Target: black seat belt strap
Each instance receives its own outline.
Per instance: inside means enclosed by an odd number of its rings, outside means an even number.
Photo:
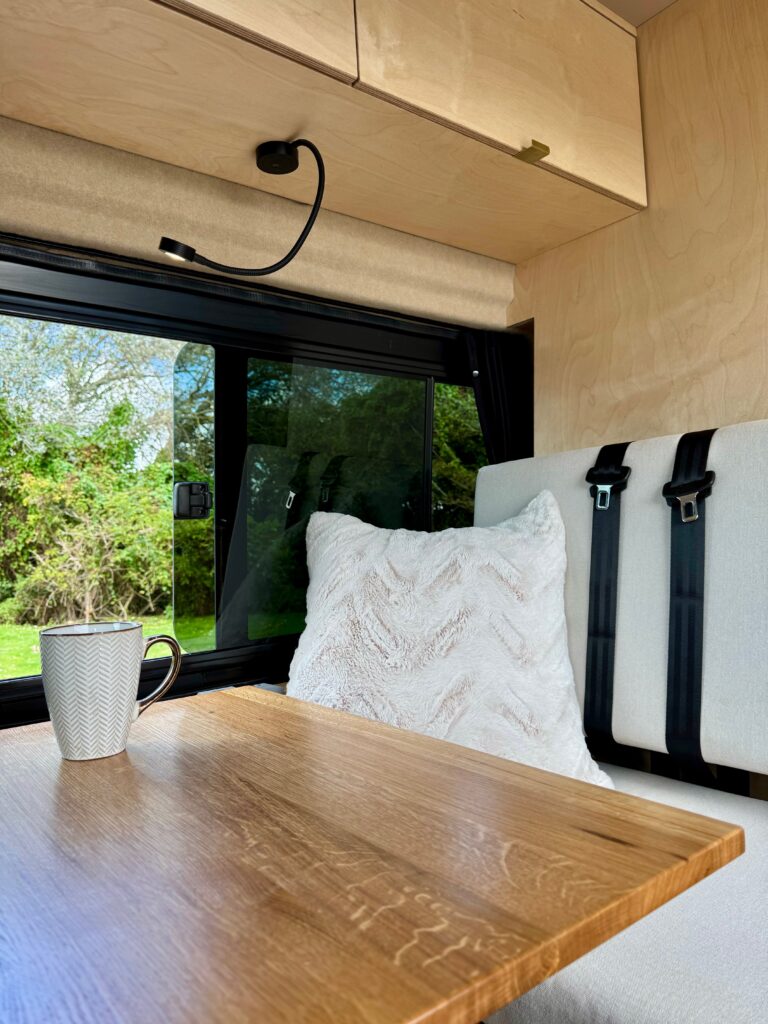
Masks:
[[[592,531],[584,715],[585,730],[590,741],[598,744],[612,739],[612,717],[620,526],[620,494],[626,488],[631,469],[622,464],[630,441],[604,446],[586,477],[593,500]]]
[[[715,472],[706,469],[710,444],[714,429],[684,434],[678,442],[672,478],[664,487],[662,493],[671,509],[671,540],[669,634],[667,684],[666,741],[668,752],[674,756],[696,760],[702,760],[700,738],[703,644],[705,557],[705,508],[715,480]]]

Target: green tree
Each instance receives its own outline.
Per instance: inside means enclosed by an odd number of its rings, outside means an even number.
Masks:
[[[72,325],[48,323],[3,316],[0,324],[0,618],[44,625],[56,620],[137,615],[163,610],[171,598],[171,517],[172,379],[173,361],[182,343]]]
[[[28,424],[22,412],[12,413],[5,398],[0,397],[0,520],[2,527],[0,534],[0,609],[5,608],[5,615],[13,614],[9,609],[17,578],[27,570],[29,565],[29,554],[34,542],[34,526],[29,521],[28,509],[23,502],[22,497],[25,479],[30,475],[35,476],[46,468],[44,455],[25,442],[28,432]]]
[[[48,472],[25,470],[20,476],[16,498],[25,520],[25,564],[16,575],[16,585],[10,610],[16,621],[43,624],[53,621],[135,616],[161,611],[171,599],[171,531],[170,500],[171,466],[165,459],[136,469],[134,442],[130,440],[136,412],[128,403],[120,403],[93,432],[81,437],[63,426],[47,434],[44,451]]]
[[[79,432],[91,430],[105,419],[111,409],[125,400],[133,405],[139,414],[133,424],[134,435],[145,447],[144,457],[149,460],[164,448],[169,458],[171,453],[172,391],[169,385],[174,360],[183,343],[172,340],[142,336],[82,325],[54,323],[0,315],[0,394],[14,413],[24,409],[26,425],[39,427],[64,426]]]

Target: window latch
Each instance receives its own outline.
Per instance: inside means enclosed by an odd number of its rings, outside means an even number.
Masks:
[[[209,485],[203,482],[179,482],[174,485],[173,496],[173,511],[174,519],[180,520],[193,519],[204,519],[209,517],[212,506],[212,497]]]

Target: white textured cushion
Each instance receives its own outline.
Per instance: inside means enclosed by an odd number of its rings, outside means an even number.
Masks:
[[[455,529],[432,533],[380,529],[339,513],[315,513],[307,530],[309,575],[307,626],[292,662],[288,694],[597,784],[612,785],[589,755],[584,739],[567,644],[563,593],[566,562],[563,522],[553,495],[545,490],[518,515],[495,527]]]
[[[527,993],[488,1020],[488,1024],[756,1024],[768,1020],[768,942],[765,935],[768,918],[768,802],[718,792],[640,772],[608,766],[618,790],[744,826],[746,839],[746,853]]]

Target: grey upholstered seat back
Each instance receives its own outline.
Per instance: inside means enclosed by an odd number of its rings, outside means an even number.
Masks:
[[[708,465],[718,475],[712,495],[707,501],[701,744],[707,762],[768,773],[768,420],[720,428],[711,442]],[[670,511],[661,495],[662,486],[670,479],[679,435],[631,443],[624,461],[633,471],[622,500],[622,514],[612,735],[618,742],[664,753],[669,592]],[[566,598],[570,650],[580,698],[583,704],[585,667],[592,508],[585,476],[599,452],[599,447],[491,466],[480,471],[476,488],[475,525],[492,525],[516,513],[540,490],[548,488],[558,499],[566,526],[568,555]]]

